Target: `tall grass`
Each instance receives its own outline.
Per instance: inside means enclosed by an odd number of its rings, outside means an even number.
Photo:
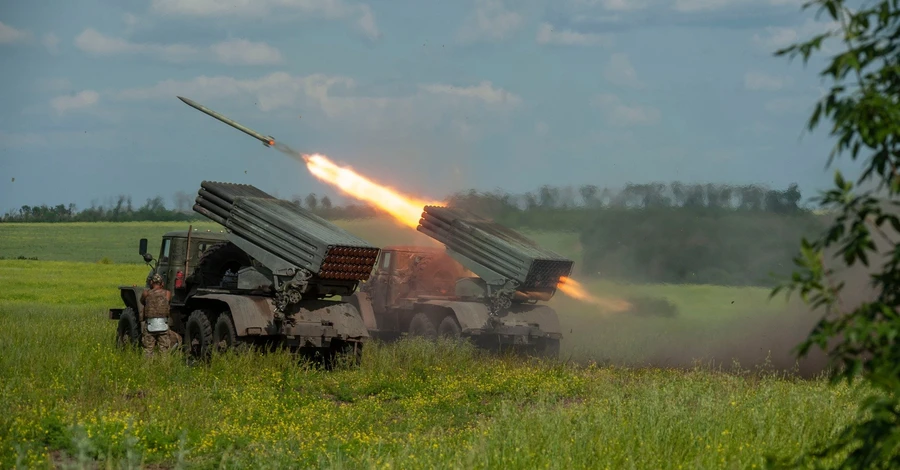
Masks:
[[[760,468],[765,454],[792,455],[828,438],[854,415],[859,390],[788,378],[773,372],[749,373],[743,370],[629,368],[491,356],[462,344],[413,341],[366,347],[360,366],[325,372],[283,352],[215,355],[208,364],[191,365],[179,353],[147,359],[138,351],[119,351],[113,346],[115,323],[106,318],[106,308],[119,303],[115,285],[146,276],[146,268],[139,265],[0,261],[0,419],[0,468],[87,465],[97,461],[123,466],[160,465],[193,467],[342,468]]]

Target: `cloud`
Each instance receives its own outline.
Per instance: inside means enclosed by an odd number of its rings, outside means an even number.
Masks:
[[[132,28],[136,26],[138,22],[138,20],[137,16],[131,13],[127,13],[123,14],[123,21],[127,27]]]
[[[777,91],[782,89],[791,83],[791,79],[788,77],[783,78],[773,76],[758,72],[748,72],[744,78],[744,85],[747,90],[756,91]]]
[[[360,8],[362,14],[357,21],[357,27],[361,33],[371,40],[379,39],[382,36],[376,24],[376,21],[373,13],[371,9],[368,5],[361,5]]]
[[[598,6],[606,10],[621,12],[628,11],[638,10],[646,8],[651,3],[647,0],[576,0],[575,4],[581,4],[587,6]]]
[[[99,102],[100,94],[92,90],[85,90],[73,95],[64,95],[56,97],[51,100],[51,105],[58,115],[62,115],[70,111],[93,107]]]
[[[516,106],[522,103],[522,98],[501,88],[494,87],[490,81],[483,81],[479,84],[474,86],[464,87],[459,87],[451,85],[441,84],[420,85],[420,89],[433,94],[442,94],[462,98],[470,98],[479,100],[487,104],[496,105],[505,105]]]
[[[30,36],[30,33],[26,31],[17,29],[13,27],[0,22],[0,44],[10,44],[27,40]]]
[[[58,46],[59,40],[57,36],[53,33],[49,33],[44,35],[42,39],[42,43],[48,51],[54,54],[58,53]]]
[[[131,55],[149,55],[168,62],[183,62],[196,59],[200,52],[198,48],[192,46],[180,44],[169,44],[135,43],[119,38],[104,35],[89,27],[75,38],[75,44],[80,50],[95,56]]]
[[[618,125],[631,125],[638,126],[651,125],[657,123],[661,117],[661,113],[659,109],[651,106],[629,105],[622,103],[618,96],[611,94],[601,94],[594,96],[591,100],[592,106],[604,110],[607,120]]]
[[[667,9],[685,13],[698,12],[704,12],[749,6],[757,6],[761,3],[765,6],[776,7],[793,6],[799,8],[808,0],[765,0],[761,2],[757,0],[664,0],[660,1],[640,0],[573,0],[572,3],[575,8],[587,9],[591,8],[617,12],[622,12],[643,10],[651,7],[662,10]]]
[[[254,17],[277,17],[284,12],[295,11],[307,16],[332,20],[354,20],[358,30],[369,39],[376,39],[380,36],[373,13],[369,5],[361,3],[348,3],[342,0],[181,0],[152,0],[151,9],[160,15],[201,18],[218,17],[235,17],[239,18]]]
[[[507,9],[504,5],[502,0],[475,0],[475,10],[470,13],[457,33],[457,39],[462,42],[468,43],[482,41],[500,41],[509,38],[513,33],[524,25],[524,17],[520,13]]]
[[[736,3],[741,3],[731,0],[675,0],[672,8],[677,11],[684,12],[707,11],[720,9],[728,5],[732,5]]]
[[[792,27],[769,27],[765,28],[763,33],[755,33],[752,40],[759,46],[771,52],[787,47],[800,41],[808,40],[817,35],[841,29],[839,23],[831,21],[818,21],[808,18],[805,22],[798,26]],[[823,45],[822,50],[827,53],[834,50],[827,41]]]
[[[613,36],[610,34],[586,33],[563,29],[557,30],[549,23],[541,23],[537,30],[536,39],[537,44],[548,45],[585,46],[610,46],[613,42]]]
[[[169,44],[135,43],[119,38],[103,35],[90,27],[77,36],[75,43],[80,50],[95,56],[138,55],[147,55],[170,63],[182,63],[187,61],[210,60],[228,65],[269,65],[282,63],[283,59],[279,51],[265,43],[238,39],[228,40],[203,48],[182,44]]]
[[[186,81],[166,80],[151,87],[128,89],[113,93],[114,98],[120,100],[134,100],[173,99],[177,95],[184,96],[203,102],[225,98],[240,105],[254,104],[260,111],[268,112],[304,109],[304,118],[309,110],[320,112],[325,120],[336,121],[365,130],[404,129],[438,128],[444,124],[472,134],[470,126],[478,130],[474,121],[485,112],[501,113],[515,109],[522,102],[522,98],[487,81],[468,86],[459,86],[437,83],[419,85],[412,93],[401,96],[368,96],[357,92],[357,83],[352,78],[319,74],[296,76],[281,71],[252,79],[239,79],[227,76],[202,76]]]
[[[608,64],[604,72],[604,76],[609,82],[617,85],[635,87],[642,86],[638,79],[637,74],[628,56],[623,53],[616,53],[611,56]]]
[[[234,39],[225,41],[215,44],[210,48],[218,62],[228,65],[265,65],[282,63],[283,59],[280,52],[273,47],[265,43],[257,42],[253,42],[243,39]]]

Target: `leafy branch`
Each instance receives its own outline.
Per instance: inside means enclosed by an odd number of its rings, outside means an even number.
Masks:
[[[801,240],[800,254],[793,260],[797,268],[790,281],[773,289],[772,294],[799,292],[801,299],[815,309],[824,309],[825,313],[808,337],[797,349],[799,357],[806,356],[814,346],[826,351],[830,359],[832,383],[845,381],[850,385],[859,379],[874,390],[874,396],[860,404],[860,417],[840,433],[832,443],[798,460],[795,464],[837,459],[841,468],[900,468],[900,302],[900,248],[889,233],[900,234],[896,197],[900,189],[900,0],[869,2],[857,9],[851,9],[845,0],[814,0],[804,5],[804,9],[819,5],[818,17],[825,13],[840,27],[776,52],[777,56],[802,57],[805,65],[828,39],[841,39],[847,49],[833,56],[819,75],[834,82],[829,91],[816,105],[808,122],[810,132],[828,118],[833,122],[829,134],[837,139],[826,165],[830,167],[838,156],[848,153],[853,161],[866,157],[862,171],[855,184],[836,171],[833,189],[824,192],[819,200],[821,205],[835,210],[838,215],[817,240]],[[840,261],[848,268],[860,265],[873,272],[867,275],[872,294],[867,300],[851,306],[841,301],[846,282],[834,280],[839,274],[833,267],[826,268],[826,253],[832,253],[828,259]],[[877,183],[874,189],[860,190],[873,181]]]

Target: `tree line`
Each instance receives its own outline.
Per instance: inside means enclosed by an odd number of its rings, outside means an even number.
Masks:
[[[798,238],[817,234],[824,226],[824,219],[801,204],[802,196],[796,184],[780,191],[757,185],[735,186],[720,184],[686,184],[674,183],[630,184],[619,190],[586,185],[579,187],[555,187],[547,185],[523,194],[469,191],[456,193],[447,198],[448,205],[463,208],[510,227],[522,229],[564,231],[577,234],[582,254],[577,266],[582,275],[608,277],[638,282],[703,283],[726,285],[773,285],[772,275],[785,276],[789,274]],[[161,197],[148,199],[141,207],[134,207],[130,197],[122,196],[106,205],[95,205],[78,212],[73,204],[52,206],[24,206],[3,216],[2,222],[135,221],[187,221],[206,220],[191,210],[193,198],[184,192],[176,194],[174,207],[167,209]],[[312,194],[290,198],[294,203],[328,219],[337,220],[380,217],[376,209],[360,204],[335,205],[330,198]]]
[[[455,193],[446,198],[449,205],[464,208],[485,216],[517,225],[540,224],[539,219],[550,217],[546,210],[569,211],[578,214],[598,209],[702,208],[742,211],[761,211],[786,214],[796,213],[803,210],[800,204],[801,194],[795,183],[784,190],[773,190],[761,185],[689,184],[671,183],[629,184],[619,190],[591,185],[558,187],[545,185],[534,191],[518,194],[499,192],[480,192],[473,190]],[[131,196],[121,195],[103,206],[93,202],[89,208],[78,210],[74,203],[53,205],[24,205],[17,209],[9,210],[0,218],[0,222],[44,222],[101,221],[109,222],[202,220],[200,216],[191,210],[195,198],[190,194],[180,190],[174,196],[174,206],[168,209],[162,196],[147,199],[143,205],[135,208]],[[366,205],[358,204],[334,205],[329,197],[310,193],[304,197],[293,196],[290,200],[296,204],[326,218],[335,220],[378,217],[378,211]],[[532,213],[536,216],[519,217],[525,213]]]
[[[583,256],[576,265],[583,276],[598,276],[643,283],[696,283],[741,286],[772,286],[792,272],[791,260],[798,250],[797,241],[804,236],[814,236],[824,229],[826,218],[801,204],[802,196],[796,183],[781,191],[758,185],[735,186],[720,184],[687,184],[675,183],[630,184],[618,192],[589,185],[575,189],[544,186],[533,192],[517,195],[496,192],[482,193],[471,191],[453,195],[449,203],[512,227],[571,232],[577,234]]]

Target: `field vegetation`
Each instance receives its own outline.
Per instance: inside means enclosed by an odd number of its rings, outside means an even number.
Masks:
[[[163,232],[187,228],[185,223],[87,223],[79,224],[0,224],[0,307],[0,375],[5,378],[0,401],[0,465],[4,468],[97,462],[206,468],[221,466],[364,468],[761,468],[767,455],[792,456],[825,441],[854,416],[854,404],[863,390],[788,376],[794,368],[787,351],[805,331],[787,341],[775,342],[771,333],[810,318],[788,314],[782,301],[768,301],[766,289],[696,285],[625,284],[593,279],[586,284],[595,295],[664,297],[678,309],[676,315],[611,315],[559,294],[551,303],[559,312],[566,332],[559,362],[488,356],[461,344],[408,341],[366,348],[360,367],[324,372],[282,353],[215,356],[208,365],[191,365],[179,354],[147,360],[140,353],[114,349],[114,323],[106,318],[106,308],[119,305],[116,285],[142,283],[149,268],[138,262],[137,240],[143,236],[156,243]],[[416,234],[405,229],[406,241],[394,226],[377,221],[351,221],[343,226],[392,243],[415,243]],[[579,250],[572,233],[531,232],[553,248]],[[39,261],[8,259],[20,256],[37,257]]]

